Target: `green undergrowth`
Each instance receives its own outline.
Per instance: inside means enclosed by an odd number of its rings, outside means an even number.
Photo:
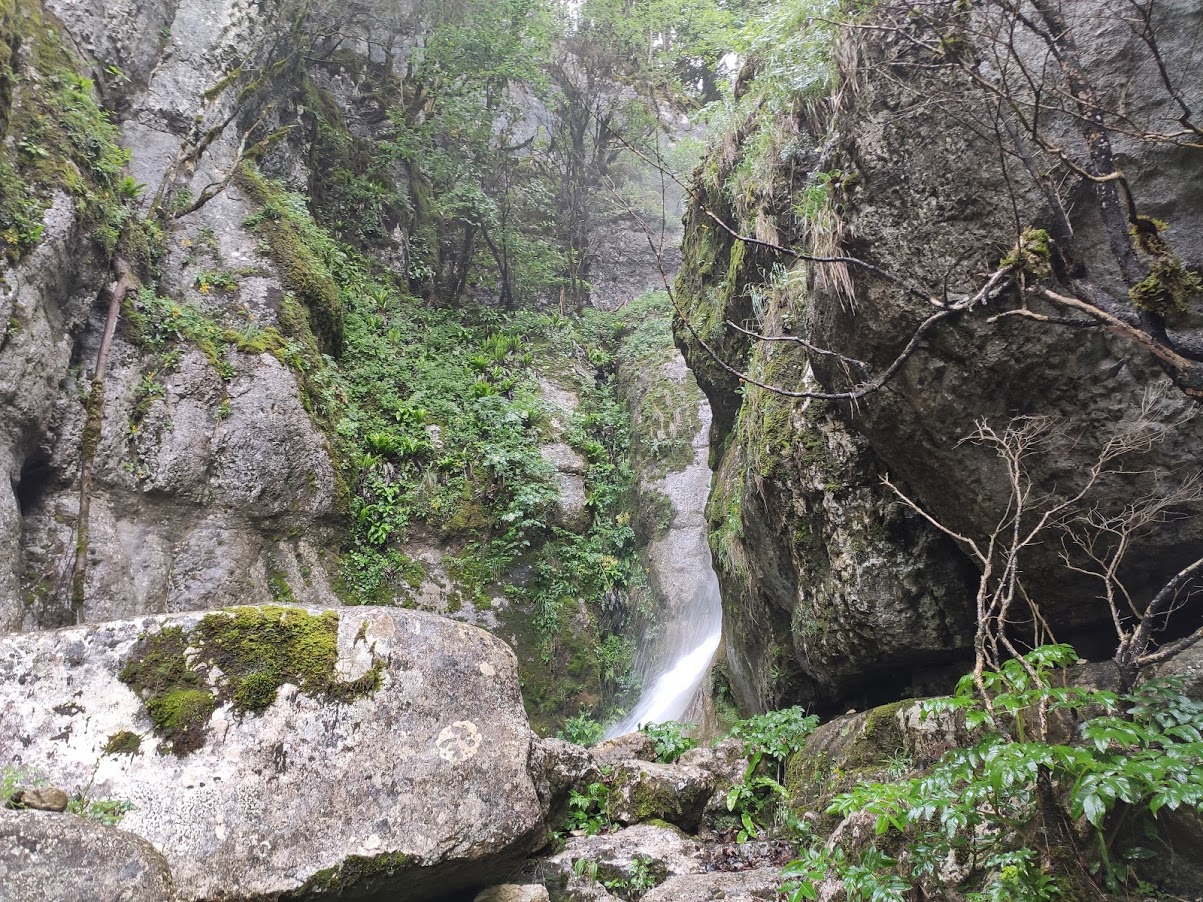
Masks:
[[[803,855],[786,870],[791,879],[783,889],[790,902],[815,899],[824,881],[841,883],[848,899],[902,902],[916,897],[939,898],[953,891],[974,902],[1100,898],[1148,898],[1157,894],[1155,870],[1141,865],[1166,845],[1158,815],[1175,810],[1203,814],[1203,704],[1186,696],[1182,680],[1154,679],[1125,694],[1073,685],[1064,670],[1079,660],[1071,646],[1044,646],[983,675],[979,684],[971,674],[963,679],[954,696],[923,703],[926,718],[957,718],[969,733],[962,747],[953,748],[918,773],[903,759],[890,780],[864,780],[831,800],[827,811],[838,818],[859,817],[872,834],[857,841],[849,830],[832,841],[821,835],[807,836]]]
[[[502,631],[516,638],[527,704],[538,728],[548,732],[581,709],[599,715],[631,698],[638,689],[630,673],[635,643],[624,639],[633,618],[647,617],[651,605],[632,514],[635,504],[629,412],[618,387],[619,348],[629,339],[628,355],[665,354],[670,341],[663,300],[637,303],[627,315],[588,310],[580,316],[479,307],[439,307],[410,295],[406,281],[332,236],[309,212],[307,201],[246,165],[238,182],[257,207],[245,224],[261,238],[260,251],[281,273],[287,290],[278,312],[278,326],[258,327],[236,302],[240,275],[223,269],[209,238],[191,241],[190,260],[198,269],[192,299],[171,300],[146,290],[126,303],[124,329],[153,355],[130,425],[131,436],[162,392],[163,376],[179,364],[181,344],[196,346],[225,380],[237,374],[240,354],[273,354],[296,374],[306,408],[325,433],[345,495],[346,532],[335,589],[349,603],[414,605],[430,575],[413,554],[414,543],[437,545],[449,577],[445,613],[498,608]],[[585,509],[572,517],[559,510],[560,476],[543,453],[552,444],[567,444],[584,463]],[[549,384],[580,399],[575,410],[562,409],[543,398]],[[195,717],[205,713],[202,697],[183,697]],[[229,404],[213,412],[217,422],[229,414]]]
[[[141,639],[119,677],[143,699],[155,731],[178,756],[198,749],[205,740],[209,718],[218,706],[228,703],[238,712],[262,712],[274,702],[280,685],[291,682],[308,695],[342,702],[373,693],[380,685],[383,666],[381,661],[356,681],[342,681],[335,673],[339,616],[333,612],[313,614],[290,607],[236,608],[207,615],[190,631],[171,625]],[[129,751],[129,740],[123,740],[116,751]]]
[[[78,74],[81,67],[35,0],[0,0],[0,257],[15,264],[41,240],[44,228],[42,219],[55,191],[64,191],[73,201],[78,217],[104,251],[112,253],[133,219],[133,202],[144,189],[124,173],[130,154],[120,146],[120,132],[108,113],[97,105],[92,82]],[[136,250],[148,255],[146,229],[137,228]]]

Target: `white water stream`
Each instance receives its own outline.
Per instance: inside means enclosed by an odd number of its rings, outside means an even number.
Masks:
[[[639,646],[634,667],[642,678],[643,694],[626,716],[607,730],[606,739],[638,730],[641,725],[682,719],[695,700],[717,650],[721,636],[722,614],[720,592],[708,545],[705,511],[712,475],[708,465],[708,436],[711,419],[710,407],[696,387],[701,425],[692,442],[694,461],[685,469],[668,475],[654,487],[665,494],[673,504],[673,517],[667,533],[650,547],[649,559],[651,582],[662,600],[665,620],[657,634]],[[684,361],[679,358],[671,365],[677,377],[693,384],[692,376],[685,370]]]

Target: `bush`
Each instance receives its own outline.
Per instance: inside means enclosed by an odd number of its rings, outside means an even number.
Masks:
[[[1065,685],[1053,675],[1078,659],[1073,649],[1064,645],[1042,647],[983,676],[989,699],[977,698],[972,677],[963,678],[954,697],[929,702],[928,713],[958,711],[980,736],[974,746],[948,751],[927,774],[899,783],[866,783],[836,798],[827,811],[842,816],[861,814],[871,817],[881,842],[906,851],[895,859],[875,842],[864,848],[814,846],[788,868],[793,881],[785,887],[789,902],[816,898],[817,884],[831,876],[843,883],[850,900],[904,900],[918,886],[928,895],[958,868],[964,876],[957,888],[973,900],[1045,900],[1083,890],[1078,860],[1092,860],[1094,882],[1115,893],[1136,880],[1127,862],[1149,854],[1142,848],[1121,848],[1119,822],[1134,815],[1154,818],[1162,808],[1203,807],[1203,705],[1186,697],[1180,680],[1154,680],[1126,695]],[[1059,711],[1081,720],[1079,744],[1050,743],[1047,721]],[[1091,833],[1084,845],[1067,825],[1077,821]]]

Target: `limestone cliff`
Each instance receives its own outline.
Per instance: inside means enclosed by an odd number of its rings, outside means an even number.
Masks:
[[[935,519],[961,535],[983,541],[1006,516],[1013,494],[997,450],[965,439],[981,418],[1002,429],[1014,417],[1047,416],[1068,434],[1027,459],[1040,492],[1066,499],[1082,487],[1101,446],[1138,417],[1151,388],[1157,396],[1151,428],[1158,438],[1094,491],[1089,503],[1110,511],[1182,484],[1198,469],[1202,432],[1188,391],[1170,386],[1141,328],[1162,314],[1125,305],[1130,290],[1110,253],[1112,237],[1079,161],[1089,157],[1072,91],[1057,93],[1055,67],[1037,71],[1048,47],[1033,35],[1004,37],[1006,17],[989,6],[885,3],[830,37],[829,51],[747,62],[736,89],[736,112],[697,173],[687,230],[676,335],[717,413],[713,447],[721,472],[711,505],[712,539],[726,597],[727,654],[736,695],[750,709],[793,698],[841,707],[917,687],[971,647],[978,574],[957,545],[907,508],[881,481],[886,474]],[[1178,130],[1182,108],[1201,102],[1192,60],[1200,19],[1194,3],[1160,3],[1144,34],[1105,1],[1075,0],[1064,10],[1135,202],[1132,224],[1118,228],[1120,246],[1148,219],[1162,220],[1183,272],[1200,265],[1202,155],[1191,141],[1150,137]],[[1066,571],[1060,539],[1052,533],[1025,558],[1023,577],[1055,635],[1106,655],[1109,614],[1096,583]],[[1139,604],[1203,547],[1196,499],[1141,532],[1125,562],[1124,577]],[[788,397],[753,385],[754,380],[792,392],[842,393],[885,374],[929,315],[972,296],[1006,261],[1024,234],[1051,236],[1055,258],[940,321],[884,387],[849,401]],[[1096,296],[1118,296],[1116,320],[1105,322],[1047,303],[1030,287],[1041,279],[1097,286]],[[1199,326],[1199,297],[1186,291],[1168,316],[1170,342]],[[782,98],[783,72],[804,85]],[[832,80],[805,83],[807,66]],[[842,262],[797,259],[790,251]]]

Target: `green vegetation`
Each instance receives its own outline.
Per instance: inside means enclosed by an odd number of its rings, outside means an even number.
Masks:
[[[697,746],[697,741],[685,735],[685,731],[696,729],[696,724],[684,724],[674,721],[657,724],[647,724],[642,727],[642,731],[652,737],[655,741],[657,760],[661,762],[670,764],[676,762],[681,755]]]
[[[638,689],[629,673],[633,644],[620,638],[620,627],[648,598],[630,515],[633,480],[627,410],[615,391],[615,359],[599,349],[617,345],[630,327],[622,316],[590,311],[579,317],[473,308],[442,310],[415,299],[386,272],[317,225],[300,196],[289,193],[247,165],[239,181],[260,206],[248,224],[265,238],[260,250],[288,275],[277,328],[253,326],[240,317],[241,306],[219,303],[219,293],[238,290],[238,276],[209,265],[195,276],[196,300],[178,302],[145,290],[126,303],[125,328],[153,355],[129,428],[133,436],[161,391],[161,377],[179,364],[181,343],[197,346],[224,379],[235,375],[240,353],[275,355],[297,375],[308,411],[329,436],[350,519],[339,589],[348,603],[407,604],[426,578],[426,570],[403,551],[413,537],[434,537],[453,554],[446,562],[463,600],[488,608],[494,596],[506,597],[505,625],[518,633],[528,702],[537,725],[552,730],[568,709],[619,704]],[[558,511],[559,481],[542,448],[555,441],[567,442],[586,460],[586,507],[580,522],[567,523]],[[574,414],[550,406],[541,397],[547,375],[582,399]],[[195,262],[217,255],[203,235],[194,246]],[[312,337],[315,321],[323,348],[342,350],[337,359],[323,354]],[[286,582],[272,580],[277,601],[289,601]],[[506,577],[516,567],[530,575],[514,582]],[[215,420],[229,415],[228,402],[214,411]],[[589,620],[577,617],[583,601]]]
[[[1203,812],[1203,704],[1187,698],[1178,680],[1152,680],[1126,696],[1067,684],[1060,671],[1079,659],[1072,647],[1045,646],[984,675],[985,698],[979,697],[972,675],[963,679],[954,697],[927,702],[929,716],[960,716],[977,737],[975,744],[948,752],[927,772],[900,782],[862,784],[834,799],[828,811],[841,817],[859,813],[873,820],[878,840],[858,846],[814,844],[787,870],[794,879],[785,889],[791,902],[816,898],[816,885],[830,875],[842,882],[851,900],[905,900],[917,886],[930,895],[949,879],[972,900],[1033,900],[1094,897],[1102,890],[1146,892],[1132,864],[1151,854],[1142,841],[1141,819],[1156,836],[1155,817],[1162,809],[1191,808]],[[1058,723],[1062,731],[1077,724],[1078,742],[1053,742]],[[1089,875],[1080,868],[1079,861],[1091,861]]]
[[[258,712],[274,703],[279,685],[292,682],[309,695],[345,701],[374,692],[380,685],[383,662],[378,662],[365,675],[354,681],[342,681],[336,676],[338,615],[332,611],[317,615],[288,607],[234,608],[205,616],[190,633],[179,627],[166,627],[142,639],[119,677],[143,697],[155,732],[166,740],[175,754],[182,755],[201,747],[209,719],[218,704],[231,703],[235,711]]]
[[[566,719],[562,728],[557,732],[557,737],[584,747],[589,747],[599,742],[604,734],[604,726],[600,723],[588,712],[582,712]]]
[[[749,759],[743,778],[728,790],[726,804],[734,822],[729,825],[735,832],[737,841],[742,842],[768,834],[806,832],[803,823],[788,805],[788,794],[784,785],[785,768],[789,757],[801,750],[806,738],[818,724],[817,716],[807,715],[799,706],[754,716],[736,723],[727,735],[742,742],[744,753]]]
[[[10,766],[6,766],[0,772],[0,804],[7,804],[14,794],[23,787],[35,787],[44,785],[46,781],[30,770]]]
[[[0,0],[0,140],[0,166],[0,256],[14,264],[40,241],[43,231],[42,218],[56,191],[64,191],[73,201],[77,214],[103,250],[111,254],[134,217],[133,202],[144,188],[123,174],[130,155],[119,144],[119,129],[95,101],[92,82],[76,74],[80,67],[52,25],[44,19],[40,3],[29,0]],[[129,237],[134,257],[149,263],[154,229],[140,222]]]
[[[635,856],[626,868],[621,868],[615,865],[606,865],[592,859],[583,858],[574,860],[572,864],[573,871],[577,876],[586,878],[602,885],[608,891],[629,902],[640,899],[645,893],[662,883],[667,878],[667,871],[651,857]]]
[[[104,825],[114,827],[119,825],[126,814],[134,808],[133,804],[126,800],[102,799],[92,799],[76,796],[69,800],[66,812],[92,820]]]
[[[591,836],[610,831],[615,827],[607,815],[610,789],[605,782],[595,782],[588,785],[583,793],[571,789],[569,796],[569,813],[563,829],[567,832]]]

